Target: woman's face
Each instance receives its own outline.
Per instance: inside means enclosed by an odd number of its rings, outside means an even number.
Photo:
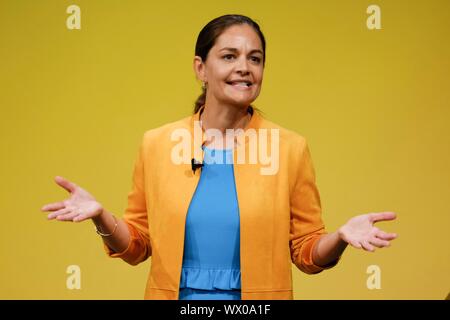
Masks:
[[[241,106],[246,107],[252,103],[259,95],[261,88],[263,76],[263,50],[261,41],[259,37],[252,27],[246,24],[229,26],[216,40],[214,46],[210,49],[205,63],[201,63],[201,58],[197,56],[194,61],[194,66],[200,79],[207,83],[207,101],[211,100],[221,103]]]

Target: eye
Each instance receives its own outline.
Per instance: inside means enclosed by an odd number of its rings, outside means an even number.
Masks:
[[[261,62],[261,58],[254,56],[250,57],[252,58],[252,60],[258,63]]]
[[[228,55],[224,55],[223,57],[225,60],[229,60],[226,58],[230,57],[234,57],[234,55],[230,54],[226,54]]]

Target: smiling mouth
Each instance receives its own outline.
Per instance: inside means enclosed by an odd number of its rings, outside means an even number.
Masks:
[[[248,82],[231,82],[227,81],[226,83],[229,85],[233,86],[234,87],[248,88],[252,86],[252,83]]]

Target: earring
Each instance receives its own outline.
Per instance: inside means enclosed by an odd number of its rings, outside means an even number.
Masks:
[[[206,90],[206,82],[203,82],[202,80],[202,89]]]

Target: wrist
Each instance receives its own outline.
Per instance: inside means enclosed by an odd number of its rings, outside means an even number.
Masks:
[[[336,233],[337,233],[338,240],[341,244],[345,244],[345,245],[349,243],[345,240],[344,227],[345,226],[341,226],[337,231]]]
[[[92,218],[93,222],[97,225],[101,222],[105,215],[105,211],[103,207],[101,206],[98,211],[97,215],[96,215]]]

